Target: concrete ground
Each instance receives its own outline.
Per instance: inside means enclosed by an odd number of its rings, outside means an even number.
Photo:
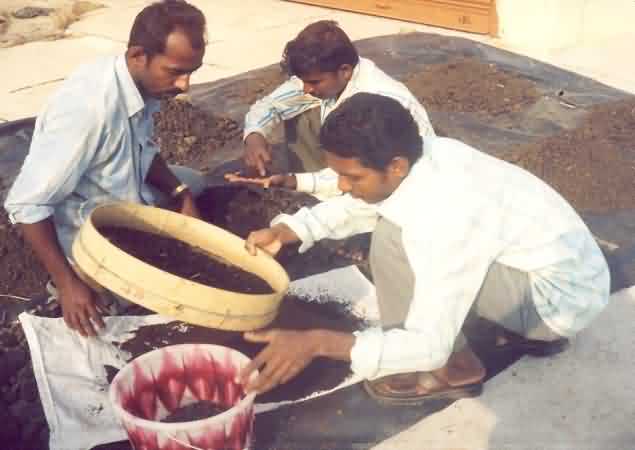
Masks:
[[[555,358],[541,360],[523,359],[488,383],[484,394],[478,399],[459,401],[378,446],[381,450],[422,448],[429,449],[604,449],[621,450],[635,447],[635,390],[631,381],[635,368],[632,352],[635,342],[632,331],[635,320],[635,289],[614,295],[610,306],[596,323],[576,340],[572,350]],[[500,39],[457,32],[399,21],[367,16],[274,0],[243,0],[236,2],[193,0],[205,13],[209,22],[209,45],[204,65],[193,77],[192,83],[208,82],[277,62],[284,44],[307,24],[319,19],[336,19],[353,39],[415,31],[422,31],[461,36],[526,55],[579,73],[635,94],[635,59],[627,57],[635,33],[608,35],[558,48],[506,42]],[[123,52],[132,20],[146,0],[105,0],[106,8],[93,11],[69,27],[66,40],[35,42],[0,50],[0,122],[36,115],[48,96],[68,73],[79,64],[101,54]]]
[[[204,66],[193,75],[193,83],[213,81],[279,61],[284,44],[308,23],[321,19],[336,19],[353,39],[415,31],[422,31],[465,37],[532,57],[582,74],[616,87],[635,93],[635,59],[625,57],[635,32],[630,35],[595,34],[594,39],[552,48],[539,40],[540,30],[536,30],[537,40],[513,38],[509,41],[490,37],[458,32],[400,21],[375,17],[276,0],[242,0],[238,2],[219,2],[211,0],[193,0],[205,12],[209,23],[209,44]],[[0,122],[36,115],[46,98],[66,75],[79,64],[98,55],[121,52],[124,48],[132,20],[147,0],[102,0],[107,7],[87,13],[67,29],[67,38],[60,40],[34,42],[0,50],[0,59],[3,69],[0,73]],[[635,2],[628,12],[635,15]]]

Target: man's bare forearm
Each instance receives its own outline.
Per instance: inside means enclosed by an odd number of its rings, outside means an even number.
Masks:
[[[317,352],[319,356],[325,357],[338,360],[347,361],[351,361],[351,351],[355,342],[355,337],[352,333],[338,332],[330,330],[317,329],[309,332],[312,333],[316,342],[318,342]]]
[[[273,226],[272,229],[276,231],[278,239],[279,239],[282,245],[292,244],[300,241],[300,240],[296,233],[287,225],[283,223],[280,223]]]
[[[26,240],[30,245],[56,284],[60,285],[71,278],[76,277],[72,268],[62,250],[58,240],[54,225],[50,217],[39,222],[31,224],[18,224]]]

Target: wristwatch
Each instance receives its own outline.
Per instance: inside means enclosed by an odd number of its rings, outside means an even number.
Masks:
[[[171,192],[170,197],[174,199],[178,197],[185,191],[189,189],[189,188],[188,184],[182,183],[179,185]]]

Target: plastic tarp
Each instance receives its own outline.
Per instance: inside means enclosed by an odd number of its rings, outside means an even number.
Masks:
[[[113,317],[106,318],[106,330],[97,338],[85,339],[68,329],[62,318],[45,318],[24,313],[19,316],[28,342],[38,389],[50,430],[50,450],[84,450],[100,444],[127,439],[125,432],[118,422],[108,401],[108,383],[105,365],[121,368],[130,359],[130,355],[120,349],[115,343],[123,342],[132,337],[137,329],[143,326],[170,322],[174,319],[157,315],[143,316]],[[290,285],[290,292],[308,299],[332,298],[350,305],[351,311],[371,324],[379,318],[374,288],[354,265],[295,281]],[[324,395],[361,381],[353,375],[331,390],[315,393],[304,399],[276,403],[256,404],[256,413],[273,410],[287,404],[299,402]]]
[[[425,33],[410,33],[362,40],[356,43],[362,55],[371,59],[388,73],[400,80],[420,70],[426,65],[444,63],[458,57],[473,57],[504,70],[512,71],[535,82],[542,97],[532,107],[523,112],[511,114],[496,120],[465,113],[450,113],[428,109],[434,127],[445,134],[464,141],[484,151],[497,153],[517,151],[522,145],[576,126],[592,106],[631,97],[628,93],[612,88],[590,79],[529,58],[462,38],[448,37]],[[635,284],[635,211],[617,211],[604,214],[581,214],[595,235],[602,243],[613,274],[613,291]],[[218,81],[194,86],[191,93],[193,103],[202,109],[217,115],[228,117],[241,123],[249,106],[240,100],[247,87],[276,70],[276,64]],[[32,118],[0,125],[0,198],[14,179],[27,152],[34,123]],[[240,148],[222,148],[209,157],[208,166],[214,168],[239,156]],[[222,174],[212,172],[210,183],[222,183]]]

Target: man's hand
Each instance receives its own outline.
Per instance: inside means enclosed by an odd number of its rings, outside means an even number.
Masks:
[[[272,256],[275,256],[285,244],[299,240],[297,236],[286,224],[278,224],[272,227],[259,230],[250,233],[247,238],[245,246],[249,253],[254,256],[257,254],[257,249],[260,248],[268,253]]]
[[[245,147],[243,159],[247,167],[255,169],[262,178],[266,175],[266,167],[271,161],[271,148],[265,137],[258,133],[251,133],[245,140]]]
[[[62,309],[64,319],[69,328],[75,330],[83,336],[96,336],[96,327],[103,328],[104,324],[92,291],[75,273],[65,256],[59,244],[52,219],[49,217],[39,222],[28,224],[20,224],[20,228],[24,234],[25,238],[31,246],[48,271],[58,290],[58,300]]]
[[[77,277],[72,277],[62,283],[56,283],[58,290],[59,298],[59,302],[62,309],[64,320],[68,327],[76,331],[84,337],[97,335],[97,328],[104,328],[104,324],[99,307],[95,300],[93,291],[82,281]]]
[[[201,215],[197,207],[193,196],[189,190],[184,191],[181,197],[181,204],[180,213],[188,216],[200,219]]]
[[[246,392],[253,392],[262,393],[268,391],[277,386],[285,383],[302,371],[318,354],[320,344],[318,336],[313,330],[303,331],[273,329],[265,331],[244,333],[244,338],[249,341],[269,344],[241,371],[240,378],[242,383],[245,387]],[[251,379],[252,373],[260,368],[260,373],[255,379]]]
[[[291,174],[278,174],[267,177],[256,178],[252,177],[243,177],[239,171],[234,173],[228,173],[223,176],[229,183],[244,183],[262,185],[266,190],[270,187],[282,187],[290,189],[295,189],[297,185],[295,176]]]

